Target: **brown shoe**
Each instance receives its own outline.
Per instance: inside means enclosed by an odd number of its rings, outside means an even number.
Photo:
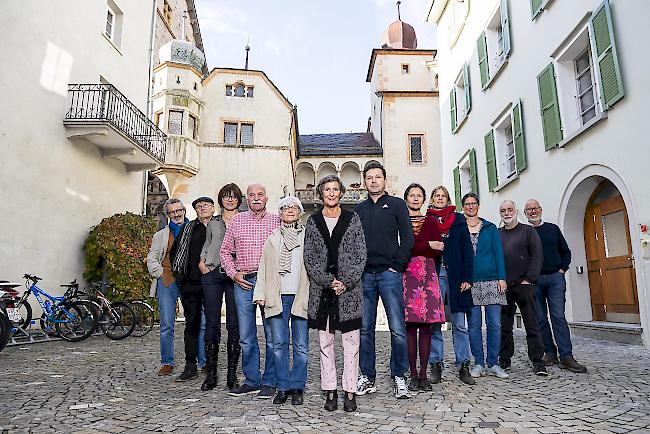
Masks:
[[[171,365],[161,365],[163,366],[159,369],[158,374],[160,376],[166,376],[172,374],[174,367]]]
[[[557,355],[550,353],[545,353],[542,360],[545,365],[545,366],[549,366],[560,363],[558,358]]]
[[[573,356],[569,356],[562,359],[559,363],[560,369],[565,369],[570,371],[574,373],[587,373],[587,368],[576,361]]]

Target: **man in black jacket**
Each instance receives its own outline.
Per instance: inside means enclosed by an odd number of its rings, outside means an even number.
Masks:
[[[517,208],[513,201],[505,200],[501,204],[499,209],[503,225],[499,230],[502,243],[506,269],[506,279],[508,287],[506,293],[507,305],[502,307],[501,316],[501,342],[499,356],[499,365],[504,369],[509,369],[514,351],[513,327],[515,313],[518,305],[525,326],[529,358],[533,364],[534,374],[547,377],[548,373],[543,362],[543,346],[537,320],[535,287],[541,268],[543,259],[542,244],[534,228],[528,225],[517,223]]]
[[[538,201],[530,198],[525,205],[524,212],[529,222],[536,230],[541,240],[543,248],[543,264],[537,286],[537,294],[538,320],[545,349],[544,360],[546,367],[557,363],[561,369],[566,369],[576,373],[586,373],[587,369],[573,358],[571,338],[568,324],[565,317],[566,287],[565,274],[568,270],[571,260],[571,252],[567,243],[558,226],[552,223],[542,221],[542,209]],[[549,312],[553,333],[548,320]],[[560,357],[558,361],[558,349]]]
[[[363,315],[360,344],[360,373],[357,395],[363,395],[376,392],[375,379],[376,374],[375,365],[375,331],[378,301],[380,296],[386,312],[391,334],[391,355],[390,368],[394,383],[394,392],[396,399],[410,398],[404,375],[409,370],[406,335],[402,275],[408,263],[414,243],[414,237],[407,206],[403,200],[386,194],[386,173],[384,167],[376,162],[370,162],[365,167],[363,173],[365,185],[368,191],[368,199],[356,206],[355,210],[360,217],[366,239],[367,255],[366,267],[362,276],[363,294]]]

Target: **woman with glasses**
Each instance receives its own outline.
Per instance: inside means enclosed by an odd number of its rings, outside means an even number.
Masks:
[[[207,360],[206,369],[206,378],[200,389],[205,391],[213,389],[217,383],[217,372],[218,348],[221,338],[221,309],[224,296],[226,304],[227,353],[227,375],[226,383],[229,390],[237,386],[237,369],[240,353],[238,320],[234,297],[234,289],[233,282],[226,274],[222,267],[219,254],[227,226],[233,216],[237,214],[243,198],[241,191],[235,183],[224,185],[219,191],[217,200],[222,214],[212,217],[206,228],[206,240],[203,247],[199,268],[202,273],[201,282],[203,293],[203,305],[206,321],[206,331],[205,335]]]
[[[477,378],[485,374],[490,374],[500,378],[508,378],[508,375],[497,363],[500,346],[501,305],[507,304],[506,298],[505,264],[501,241],[496,225],[478,216],[480,205],[478,197],[475,193],[468,193],[462,199],[462,206],[471,239],[474,256],[473,263],[473,281],[471,290],[472,300],[474,306],[468,314],[468,328],[471,350],[475,360],[475,364],[470,371],[471,376]],[[487,328],[487,361],[484,356],[484,343],[482,331],[482,315],[484,309]]]
[[[308,348],[307,302],[309,291],[309,282],[303,260],[303,254],[305,239],[305,226],[299,221],[304,209],[299,199],[293,196],[288,196],[280,200],[278,207],[282,225],[273,231],[264,245],[253,296],[254,302],[263,307],[265,319],[273,335],[273,354],[266,357],[274,357],[277,392],[273,400],[273,404],[284,404],[290,395],[293,406],[303,404],[303,394],[307,378]],[[292,345],[293,362],[290,359],[290,341]]]
[[[343,347],[343,367],[342,388],[344,392],[344,410],[350,412],[356,410],[356,398],[358,374],[360,335],[363,310],[363,293],[361,278],[366,262],[366,249],[364,233],[359,216],[354,212],[343,209],[339,203],[346,189],[336,175],[328,175],[318,182],[316,191],[323,203],[323,208],[311,216],[306,225],[304,260],[310,282],[308,313],[310,327],[319,330],[321,381],[321,388],[326,394],[325,410],[335,411],[338,407],[336,361],[334,349],[335,330],[341,331]]]

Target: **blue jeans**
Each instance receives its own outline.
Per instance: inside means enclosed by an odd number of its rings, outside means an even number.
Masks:
[[[161,365],[174,365],[174,328],[176,316],[176,310],[177,302],[180,297],[180,292],[176,283],[172,283],[169,287],[165,287],[161,279],[158,279],[157,286],[157,297],[160,315],[160,341]],[[202,313],[200,333],[197,339],[198,357],[198,366],[204,366],[206,362],[204,342],[205,324],[205,318]]]
[[[362,327],[360,335],[360,360],[359,364],[361,372],[370,379],[375,379],[376,373],[375,331],[378,301],[378,297],[381,297],[387,315],[391,337],[391,351],[390,368],[392,377],[404,375],[409,370],[404,307],[402,273],[395,273],[388,270],[380,273],[363,273],[362,277],[363,293],[363,310]]]
[[[306,319],[291,314],[291,308],[295,298],[295,295],[281,295],[283,309],[281,314],[265,319],[271,329],[273,338],[273,351],[276,380],[278,390],[285,391],[292,389],[304,389],[307,380],[308,346],[308,324]],[[289,345],[291,340],[293,348],[293,364],[291,367]]]
[[[557,272],[556,273],[540,275],[537,282],[536,294],[537,302],[537,312],[538,322],[544,345],[544,352],[556,355],[559,349],[559,358],[564,358],[572,356],[572,346],[568,324],[565,317],[566,287],[566,283],[564,274]],[[550,313],[551,325],[549,327],[548,314]],[[557,344],[557,349],[553,339],[554,337]]]
[[[484,307],[485,311],[487,332],[486,341],[487,339],[487,366],[491,367],[497,363],[500,347],[501,321],[501,305],[488,305],[484,306],[474,306],[468,316],[468,321],[469,337],[472,355],[474,356],[475,364],[485,367],[486,362],[483,349],[482,318],[482,308]]]
[[[248,290],[244,289],[235,282],[234,286],[238,320],[239,325],[240,345],[242,352],[242,370],[245,377],[245,383],[252,387],[259,387],[262,385],[276,387],[275,368],[272,343],[272,333],[267,321],[263,321],[266,345],[264,373],[262,377],[260,370],[260,351],[257,337],[256,310],[257,305],[253,303],[253,294],[254,288]],[[254,286],[256,282],[256,277],[248,280]],[[264,319],[264,309],[261,307],[262,318]]]
[[[465,320],[465,313],[458,312],[456,313],[450,313],[449,317],[447,321],[452,323],[452,337],[455,355],[455,361],[457,365],[470,360],[470,349],[469,338]],[[442,324],[436,323],[432,325],[431,344],[431,350],[429,360],[429,364],[444,363],[444,340],[441,328]],[[439,275],[439,282],[442,298],[448,304],[448,299],[449,285],[445,266],[441,268]]]

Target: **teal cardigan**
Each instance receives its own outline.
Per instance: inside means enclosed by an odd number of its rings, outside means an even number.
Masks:
[[[505,263],[503,253],[501,240],[497,228],[493,223],[481,218],[482,224],[479,234],[477,252],[473,261],[473,282],[496,280],[505,280],[506,276],[505,269]]]

